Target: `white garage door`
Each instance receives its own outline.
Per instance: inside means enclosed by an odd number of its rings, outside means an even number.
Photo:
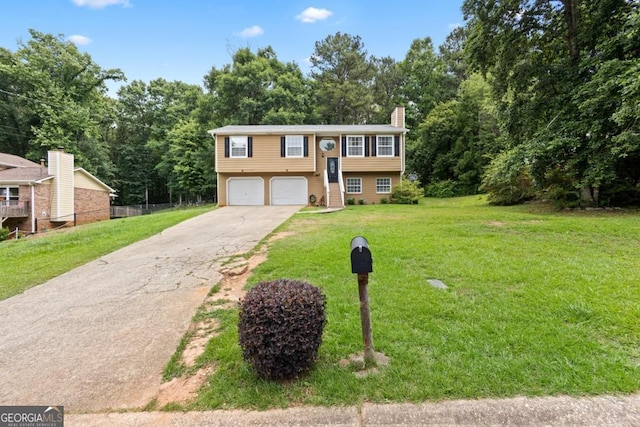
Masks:
[[[303,177],[280,177],[271,179],[271,205],[307,205],[307,180]]]
[[[251,177],[249,178],[229,178],[227,181],[227,197],[228,205],[264,205],[264,182],[262,178],[258,177]]]

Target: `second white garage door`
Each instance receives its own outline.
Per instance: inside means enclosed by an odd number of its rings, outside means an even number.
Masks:
[[[307,192],[307,180],[303,177],[279,177],[271,179],[271,205],[307,205]]]
[[[262,178],[257,177],[229,178],[227,182],[227,197],[228,205],[264,205],[264,182]]]

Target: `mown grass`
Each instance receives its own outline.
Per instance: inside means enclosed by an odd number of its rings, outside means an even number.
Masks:
[[[237,336],[237,310],[216,311],[222,333],[211,340],[197,365],[215,364],[216,370],[189,408],[263,408],[308,405],[350,405],[365,402],[395,402],[488,397],[630,393],[640,389],[640,272],[640,218],[637,212],[557,212],[534,205],[511,207],[489,207],[483,198],[470,197],[445,200],[426,200],[415,206],[382,205],[353,207],[328,215],[297,215],[278,230],[296,233],[271,244],[268,260],[255,269],[249,283],[284,277],[305,280],[322,288],[327,297],[327,323],[317,365],[308,376],[285,384],[262,381],[242,359]],[[374,259],[374,272],[369,276],[369,292],[375,349],[388,355],[392,361],[377,374],[358,379],[351,368],[338,367],[339,360],[362,350],[357,282],[350,270],[349,242],[357,234],[367,237]],[[441,279],[449,289],[435,289],[426,280]]]
[[[171,226],[190,218],[211,210],[212,206],[201,207],[175,210],[148,215],[93,223],[24,239],[0,242],[0,258],[3,262],[0,277],[0,300],[13,296],[83,264],[137,241],[151,236]]]

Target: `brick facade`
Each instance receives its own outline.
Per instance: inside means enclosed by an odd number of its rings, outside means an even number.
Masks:
[[[74,197],[75,201],[74,206],[76,217],[76,223],[81,224],[110,219],[110,198],[108,192],[104,191],[80,188],[75,188],[75,192]],[[35,231],[41,232],[55,228],[60,227],[62,223],[50,221],[50,208],[51,190],[50,185],[34,185],[35,204],[36,230],[32,230],[32,226],[31,209],[28,217],[24,218],[8,218],[2,226],[14,230],[17,226],[21,231],[29,233]],[[24,185],[19,187],[19,196],[20,200],[32,202],[31,198],[31,186]]]
[[[75,210],[77,224],[80,224],[110,219],[110,199],[109,194],[105,191],[94,190],[81,188],[75,188],[75,192],[74,196],[75,200],[74,206]]]
[[[74,168],[74,156],[61,150],[48,152],[49,168],[10,154],[0,153],[0,181],[14,190],[18,186],[18,204],[12,203],[9,207],[2,206],[2,213],[10,216],[3,219],[2,226],[13,230],[17,228],[23,233],[35,233],[62,227],[110,219],[110,195],[115,191],[82,168]]]

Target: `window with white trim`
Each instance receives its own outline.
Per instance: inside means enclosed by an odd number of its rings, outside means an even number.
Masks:
[[[386,194],[391,193],[391,178],[377,178],[376,181],[376,193],[381,193]]]
[[[394,152],[394,139],[392,135],[379,135],[376,139],[376,155],[379,157],[393,157],[395,153]]]
[[[0,187],[0,201],[18,201],[19,199],[19,187]]]
[[[244,158],[248,157],[248,136],[230,136],[230,157],[235,158]]]
[[[14,206],[18,204],[19,198],[19,187],[0,187],[0,206]]]
[[[286,148],[286,157],[303,157],[303,135],[286,135],[285,138],[286,144],[285,142]]]
[[[364,157],[364,136],[360,135],[361,136],[347,136],[347,157]]]
[[[362,179],[360,178],[346,178],[346,192],[349,193],[353,193],[358,194],[362,193]]]

